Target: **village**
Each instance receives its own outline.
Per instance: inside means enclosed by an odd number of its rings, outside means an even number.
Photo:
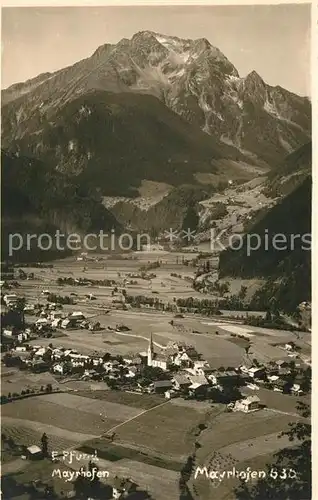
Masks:
[[[221,318],[211,312],[186,310],[176,304],[192,294],[189,268],[180,257],[179,272],[170,272],[176,266],[168,261],[159,267],[155,262],[141,265],[138,259],[107,261],[107,270],[100,262],[85,260],[85,268],[79,260],[58,263],[51,267],[26,267],[10,276],[2,276],[2,315],[1,336],[2,384],[1,401],[4,418],[4,448],[11,458],[23,457],[19,467],[26,470],[33,464],[45,462],[64,467],[63,453],[75,447],[77,453],[97,451],[103,469],[110,474],[98,477],[98,488],[108,488],[107,492],[103,490],[103,498],[162,498],[172,491],[172,479],[144,480],[144,473],[151,471],[158,479],[158,467],[177,475],[193,444],[191,438],[184,448],[172,446],[173,439],[164,448],[157,438],[136,434],[137,425],[153,426],[152,432],[162,427],[187,434],[190,426],[198,426],[198,435],[213,431],[206,422],[223,417],[222,426],[231,415],[246,419],[246,428],[253,429],[255,415],[259,414],[260,421],[273,419],[273,432],[282,426],[285,420],[298,418],[295,402],[311,398],[311,364],[304,336],[278,331],[265,345],[263,330],[252,327],[245,328],[241,319]],[[83,460],[72,466],[75,476],[64,470],[54,473],[55,493],[63,485],[68,487],[67,495],[77,498],[76,488],[84,476],[79,472],[96,466]],[[110,459],[113,454],[129,458],[131,465],[124,468],[120,465],[124,459]],[[31,488],[52,490],[52,484],[46,481],[36,486],[31,482]],[[58,437],[63,429],[64,437],[75,435],[66,447]],[[48,450],[40,443],[44,434],[48,436]],[[143,456],[130,456],[137,445]],[[138,464],[146,468],[137,474],[132,469]],[[274,451],[280,444],[276,438],[271,446]],[[23,408],[26,417],[21,421],[19,408]],[[39,430],[35,430],[32,420],[39,421]],[[139,300],[144,295],[152,306]],[[149,411],[149,422],[142,424]],[[48,424],[54,417],[54,429]],[[266,355],[258,355],[260,347]],[[69,423],[62,422],[62,413]],[[208,455],[212,453],[210,448],[204,452]]]
[[[6,327],[2,333],[7,345],[9,338],[15,346],[7,350],[2,360],[6,367],[16,367],[22,370],[29,370],[35,373],[50,371],[61,379],[75,376],[80,380],[105,381],[112,389],[161,394],[167,398],[178,397],[205,399],[231,403],[238,399],[238,389],[245,386],[257,391],[259,385],[278,392],[288,393],[299,396],[309,392],[310,382],[310,368],[294,360],[297,355],[294,342],[287,343],[284,347],[286,354],[285,359],[271,362],[267,366],[247,364],[236,367],[213,369],[193,347],[182,342],[177,343],[171,342],[160,352],[156,352],[151,334],[147,351],[124,356],[118,355],[113,356],[108,353],[92,356],[62,346],[54,347],[52,342],[48,346],[32,345],[27,342],[31,338],[31,328],[26,328],[24,332],[14,333],[14,329]],[[59,319],[62,329],[64,324],[72,324],[73,328],[83,327],[83,323],[88,323],[81,312],[74,311],[67,320]],[[237,404],[233,409],[240,408],[245,412],[259,407],[260,399],[255,395]],[[42,332],[44,322],[37,320],[35,331]],[[52,327],[56,322],[55,313],[51,315]],[[125,330],[124,325],[117,325],[118,331]],[[49,320],[45,319],[45,325],[49,325]],[[11,399],[13,395],[1,397]]]

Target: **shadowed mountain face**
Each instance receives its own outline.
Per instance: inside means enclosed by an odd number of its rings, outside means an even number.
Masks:
[[[282,163],[274,170],[270,172],[266,188],[266,192],[270,197],[285,196],[298,187],[307,177],[311,176],[312,168],[312,143],[310,142],[301,147],[286,157]]]
[[[3,116],[3,142],[7,143],[9,151],[17,156],[24,155],[39,159],[62,174],[73,176],[78,184],[99,188],[102,194],[134,196],[136,187],[145,179],[177,185],[188,182],[195,182],[194,174],[200,173],[217,174],[220,170],[217,162],[227,157],[231,165],[246,159],[236,148],[224,144],[187,122],[168,108],[154,96],[126,93],[115,94],[103,91],[92,91],[67,102],[59,109],[52,107],[50,114],[41,115],[39,111],[28,120],[22,122],[17,139],[10,138],[7,132],[10,128],[12,115],[7,106]]]
[[[115,45],[106,44],[98,48],[92,56],[69,67],[51,74],[44,74],[23,84],[14,85],[2,92],[3,112],[3,148],[11,147],[13,139],[17,145],[22,138],[28,140],[30,133],[38,135],[40,142],[45,123],[55,125],[57,116],[67,117],[72,102],[77,99],[81,100],[92,91],[105,91],[119,94],[130,93],[132,102],[135,94],[149,94],[155,97],[185,120],[210,135],[213,147],[217,139],[221,144],[234,146],[254,163],[261,161],[271,165],[276,164],[288,153],[308,142],[310,135],[310,124],[311,106],[309,100],[295,95],[279,87],[271,87],[254,71],[242,79],[236,69],[220,51],[204,39],[192,40],[176,38],[146,31],[135,34],[130,40],[124,39]],[[134,127],[139,127],[144,119],[144,131],[149,125],[144,116],[129,115],[131,108],[127,113],[134,123]],[[150,99],[145,105],[155,106],[160,114],[168,114]],[[108,137],[112,138],[116,131],[108,130]],[[57,164],[61,160],[57,152]],[[39,157],[41,148],[35,152]],[[226,149],[222,156],[227,157]],[[61,145],[57,142],[56,149]]]

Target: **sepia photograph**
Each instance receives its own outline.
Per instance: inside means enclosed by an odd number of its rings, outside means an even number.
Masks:
[[[8,500],[312,500],[312,339],[312,105],[312,25],[313,6],[309,3],[228,5],[224,4],[129,5],[55,6],[2,6],[1,11],[1,415],[1,498]]]

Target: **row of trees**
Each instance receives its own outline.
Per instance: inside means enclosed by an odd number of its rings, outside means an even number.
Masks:
[[[70,305],[74,304],[74,300],[72,297],[68,296],[62,296],[57,294],[51,293],[47,295],[47,301],[50,302],[58,304],[62,304],[62,305],[66,304]]]
[[[11,393],[10,391],[7,395],[1,395],[1,404],[4,404],[9,402],[22,396],[33,395],[46,392],[47,393],[51,393],[53,390],[52,384],[48,384],[45,386],[40,386],[42,387],[38,389],[32,388],[30,389],[28,388],[20,392],[15,392]]]

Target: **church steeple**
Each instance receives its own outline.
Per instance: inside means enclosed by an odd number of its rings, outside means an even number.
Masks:
[[[151,332],[150,336],[148,348],[147,359],[147,364],[148,366],[152,366],[153,354],[153,345],[152,334]]]

